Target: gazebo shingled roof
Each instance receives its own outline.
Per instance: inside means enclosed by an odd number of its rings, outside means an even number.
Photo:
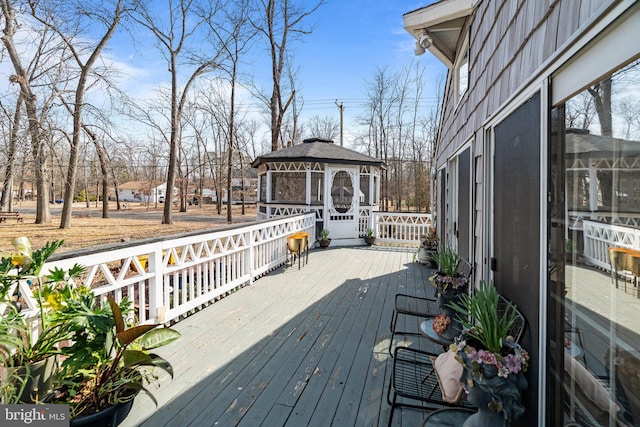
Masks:
[[[612,158],[615,156],[636,156],[640,154],[640,141],[607,137],[588,133],[588,130],[576,129],[567,129],[566,136],[566,153],[572,155],[587,158],[592,157],[596,155],[601,158],[605,157]],[[614,142],[616,146],[615,147],[616,152],[614,154]]]
[[[269,163],[279,161],[293,161],[312,162],[310,161],[329,163],[369,165],[384,168],[384,165],[382,161],[373,157],[336,145],[330,140],[318,138],[304,139],[302,144],[297,145],[260,156],[252,163],[252,167],[257,167],[263,163]]]

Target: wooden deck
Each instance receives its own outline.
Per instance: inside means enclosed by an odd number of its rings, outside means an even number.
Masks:
[[[418,295],[434,295],[427,278],[433,270],[413,261],[414,249],[385,247],[360,247],[317,249],[310,252],[308,264],[299,270],[297,264],[275,270],[248,286],[173,326],[183,334],[181,339],[158,352],[172,363],[175,373],[173,381],[163,374],[157,386],[149,386],[158,401],[158,407],[144,394],[138,396],[132,411],[123,426],[289,426],[381,426],[387,424],[390,409],[386,401],[386,390],[392,360],[387,351],[390,333],[389,326],[395,293],[402,292]],[[407,409],[395,411],[394,425],[420,425],[427,412]],[[431,345],[425,340],[418,339],[423,347]]]

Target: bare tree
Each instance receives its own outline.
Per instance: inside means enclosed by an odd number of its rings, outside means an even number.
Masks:
[[[222,1],[210,1],[200,7],[191,0],[169,0],[166,21],[160,18],[147,8],[142,9],[137,21],[154,35],[161,51],[168,63],[168,69],[171,75],[171,100],[169,160],[166,183],[167,187],[162,224],[172,224],[172,211],[173,189],[175,184],[180,140],[180,126],[182,114],[189,91],[199,77],[217,67],[219,58],[223,51],[218,46],[214,47],[210,45],[200,53],[195,50],[196,45],[202,45],[201,31],[205,23],[213,22],[216,14],[224,5]],[[179,70],[183,67],[191,70],[181,90],[178,86]],[[191,41],[194,46],[188,46]]]
[[[211,26],[211,32],[217,37],[217,44],[225,50],[226,63],[222,69],[225,73],[229,81],[230,87],[227,141],[226,147],[227,155],[227,222],[232,223],[232,179],[234,142],[237,138],[236,133],[237,110],[236,103],[236,93],[238,82],[242,55],[257,32],[249,27],[249,18],[250,6],[249,0],[237,0],[233,6],[224,9],[224,20],[228,25],[219,27]]]
[[[307,130],[310,136],[333,140],[338,136],[339,128],[339,122],[335,120],[335,118],[328,116],[321,117],[318,115],[314,115],[308,120],[307,125]]]
[[[592,96],[585,92],[582,93],[566,102],[565,116],[566,126],[567,128],[588,129],[593,121],[596,114],[594,100]]]
[[[6,119],[7,127],[8,132],[3,132],[3,136],[8,134],[8,139],[6,149],[6,163],[3,187],[2,190],[2,196],[0,200],[0,210],[10,212],[13,210],[13,196],[14,174],[15,167],[21,117],[22,112],[23,96],[21,91],[18,96],[12,118],[10,113],[0,101],[0,107],[2,108],[3,116]]]
[[[320,6],[324,4],[324,0],[317,1],[310,7],[305,9],[303,5],[297,5],[295,0],[259,0],[259,8],[261,16],[254,21],[254,25],[266,38],[271,58],[272,91],[268,101],[270,114],[271,150],[275,151],[279,148],[280,136],[280,130],[284,117],[296,94],[295,87],[285,87],[283,80],[285,69],[288,64],[287,58],[290,52],[289,43],[297,38],[311,33],[311,29],[303,27],[303,20],[317,10]]]
[[[58,35],[70,53],[79,71],[74,94],[73,109],[73,127],[64,195],[64,201],[61,218],[60,227],[64,229],[71,227],[71,219],[82,130],[82,114],[84,103],[84,98],[92,69],[108,42],[111,38],[127,10],[124,0],[116,0],[112,3],[105,1],[88,3],[84,2],[78,3],[68,1],[61,5],[48,4],[30,1],[31,14],[38,22]],[[83,28],[91,27],[91,31],[96,31],[97,25],[104,25],[104,31],[94,44],[90,44],[87,37],[80,37]]]
[[[632,139],[634,134],[640,129],[640,101],[635,100],[633,97],[627,97],[620,100],[616,105],[616,113],[623,119],[625,126],[624,138],[628,139]]]
[[[47,62],[43,59],[49,46],[49,34],[45,31],[39,32],[40,36],[35,44],[35,52],[30,60],[23,58],[26,54],[17,48],[14,37],[20,25],[14,7],[14,0],[0,0],[1,17],[4,21],[3,33],[1,39],[13,67],[15,73],[8,78],[10,82],[20,87],[20,95],[24,103],[28,123],[27,127],[31,142],[31,152],[34,162],[34,170],[36,182],[36,191],[37,203],[35,224],[46,224],[51,222],[51,217],[49,209],[49,191],[47,179],[47,155],[45,149],[44,139],[41,134],[41,126],[36,94],[33,87],[34,75],[41,62]]]
[[[392,127],[391,122],[391,116],[393,105],[393,76],[389,75],[388,71],[378,68],[374,74],[373,81],[366,82],[367,86],[366,90],[368,99],[368,115],[363,115],[359,121],[368,127],[369,143],[373,145],[369,150],[370,154],[377,158],[382,160],[388,165],[390,160],[389,155],[390,132]],[[382,208],[386,212],[389,208],[389,181],[388,170],[384,170],[381,182]]]

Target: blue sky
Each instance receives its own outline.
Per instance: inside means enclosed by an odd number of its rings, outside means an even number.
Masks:
[[[329,116],[339,120],[339,110],[335,103],[336,99],[344,105],[344,118],[345,138],[349,133],[355,115],[362,113],[362,105],[366,100],[366,82],[372,80],[377,69],[386,69],[390,73],[398,71],[416,60],[426,69],[426,86],[422,105],[435,106],[436,91],[435,83],[444,81],[446,68],[428,52],[418,58],[414,54],[415,41],[403,28],[403,14],[430,4],[433,0],[409,0],[405,1],[389,0],[327,0],[325,4],[306,19],[305,25],[314,27],[313,32],[290,44],[298,69],[299,91],[305,100],[301,118],[303,122],[314,115]],[[105,62],[113,64],[121,73],[119,86],[133,98],[154,98],[159,85],[169,86],[170,74],[167,70],[167,64],[155,46],[155,40],[149,32],[139,29],[135,31],[136,45],[132,45],[130,33],[118,31],[105,50]],[[243,72],[254,72],[266,88],[270,87],[270,67],[266,51],[260,50],[260,58]],[[12,73],[11,65],[6,61],[0,64],[0,76]]]
[[[415,40],[403,29],[403,14],[427,5],[434,1],[350,0],[327,0],[325,4],[306,19],[305,26],[314,26],[313,32],[290,44],[295,56],[295,63],[298,68],[299,91],[305,99],[301,117],[303,121],[314,115],[329,116],[339,119],[339,110],[335,103],[336,99],[344,105],[345,136],[355,116],[362,112],[361,104],[366,100],[366,80],[371,81],[378,68],[394,72],[410,64],[412,60],[418,60],[426,69],[427,79],[423,105],[435,104],[435,82],[439,79],[444,82],[446,68],[428,52],[419,57],[414,56]],[[160,58],[151,35],[142,31],[137,36],[138,52],[131,50],[129,35],[121,33],[114,37],[108,49],[113,59],[119,62],[124,74],[130,76],[127,82],[131,93],[142,95],[157,88],[159,81],[168,84],[169,75],[165,61]],[[260,50],[261,57],[243,71],[255,73],[259,81],[264,82],[265,88],[270,88],[270,63],[265,50]]]
[[[305,101],[305,116],[338,114],[335,99],[345,105],[345,127],[353,115],[361,111],[358,105],[363,102],[366,95],[366,81],[371,81],[377,68],[396,71],[410,64],[413,59],[418,60],[426,69],[429,87],[425,92],[425,102],[435,102],[435,87],[429,84],[436,81],[438,77],[443,81],[447,69],[428,52],[419,57],[414,56],[415,40],[403,29],[403,14],[434,2],[432,1],[352,0],[327,0],[326,4],[308,18],[315,24],[314,32],[295,45],[300,80]]]

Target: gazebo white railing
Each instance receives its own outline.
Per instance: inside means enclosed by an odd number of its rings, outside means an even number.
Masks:
[[[640,229],[628,227],[624,226],[584,220],[583,222],[584,244],[584,248],[583,257],[594,265],[607,270],[611,270],[611,267],[608,250],[611,247],[617,247],[635,249],[640,249]]]

